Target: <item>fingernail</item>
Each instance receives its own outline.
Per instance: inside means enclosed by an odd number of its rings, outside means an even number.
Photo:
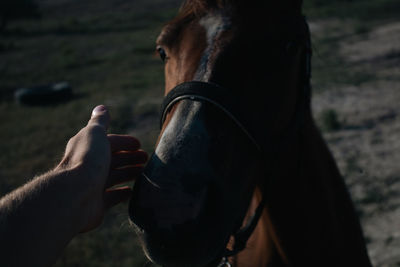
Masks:
[[[95,107],[92,112],[92,116],[95,116],[101,114],[99,113],[103,113],[107,110],[105,106],[103,105],[99,105]]]

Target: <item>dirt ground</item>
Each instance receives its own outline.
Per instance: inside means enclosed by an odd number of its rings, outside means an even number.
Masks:
[[[362,222],[370,256],[374,266],[400,266],[400,92],[400,22],[391,22],[376,27],[364,34],[351,35],[340,40],[339,53],[349,66],[360,72],[372,73],[375,77],[356,86],[352,85],[337,85],[319,93],[315,93],[313,97],[313,110],[316,118],[326,109],[335,110],[342,126],[338,131],[323,133],[343,175],[351,193]],[[312,34],[319,35],[325,28],[341,22],[336,21],[311,23]]]

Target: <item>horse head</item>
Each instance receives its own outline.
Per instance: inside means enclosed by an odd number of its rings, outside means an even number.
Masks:
[[[268,202],[267,192],[275,190],[271,185],[275,172],[286,173],[298,165],[298,138],[305,121],[311,121],[309,102],[309,74],[310,48],[308,27],[301,13],[301,1],[188,0],[183,5],[177,17],[166,25],[157,39],[157,50],[165,64],[165,88],[166,102],[164,106],[160,132],[155,151],[146,167],[142,178],[135,184],[133,197],[130,204],[130,216],[135,225],[147,256],[155,262],[167,266],[200,266],[217,265],[222,257],[230,256],[243,249],[257,222],[252,217],[260,218],[264,202]],[[261,192],[262,197],[253,205],[255,191]],[[284,252],[277,248],[284,262]]]

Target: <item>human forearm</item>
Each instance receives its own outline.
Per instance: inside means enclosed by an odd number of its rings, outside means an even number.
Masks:
[[[34,179],[22,187],[12,192],[4,198],[0,200],[0,218],[1,222],[0,227],[0,257],[4,266],[49,266],[54,263],[57,257],[72,238],[81,230],[83,217],[81,215],[85,192],[79,192],[79,188],[85,188],[78,184],[83,182],[79,178],[83,176],[82,171],[78,168],[67,170],[58,168]]]
[[[147,159],[147,154],[141,150],[139,141],[134,137],[123,135],[107,135],[106,130],[109,123],[109,115],[107,109],[103,106],[99,106],[94,109],[87,126],[82,129],[73,137],[68,142],[64,156],[60,163],[54,170],[34,179],[30,182],[6,196],[0,200],[0,258],[1,266],[28,266],[39,267],[50,266],[68,243],[76,234],[92,230],[101,224],[104,215],[107,209],[129,199],[132,193],[131,187],[119,187],[118,185],[132,180],[140,174]]]

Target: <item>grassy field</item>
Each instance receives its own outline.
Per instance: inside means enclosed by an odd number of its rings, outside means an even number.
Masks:
[[[110,132],[134,134],[140,138],[146,150],[151,151],[157,133],[158,105],[162,102],[163,82],[163,66],[158,57],[154,55],[154,42],[163,24],[175,15],[180,1],[174,0],[118,0],[108,1],[40,0],[39,4],[42,15],[41,20],[12,22],[0,36],[0,149],[0,196],[54,166],[61,157],[67,140],[83,126],[89,118],[91,109],[102,102],[110,107],[112,119]],[[377,78],[373,68],[366,69],[349,62],[338,52],[343,39],[353,36],[366,35],[376,26],[399,18],[400,4],[399,0],[344,1],[305,0],[305,12],[316,29],[323,28],[319,33],[313,36],[314,55],[313,86],[316,94],[351,84],[357,86]],[[127,221],[126,207],[122,206],[111,212],[99,230],[75,238],[68,247],[56,266],[149,266]],[[12,95],[16,88],[52,83],[67,80],[73,87],[74,97],[71,101],[55,105],[29,107],[16,104]],[[330,123],[334,109],[326,123]],[[320,121],[322,128],[325,122],[323,117]]]

